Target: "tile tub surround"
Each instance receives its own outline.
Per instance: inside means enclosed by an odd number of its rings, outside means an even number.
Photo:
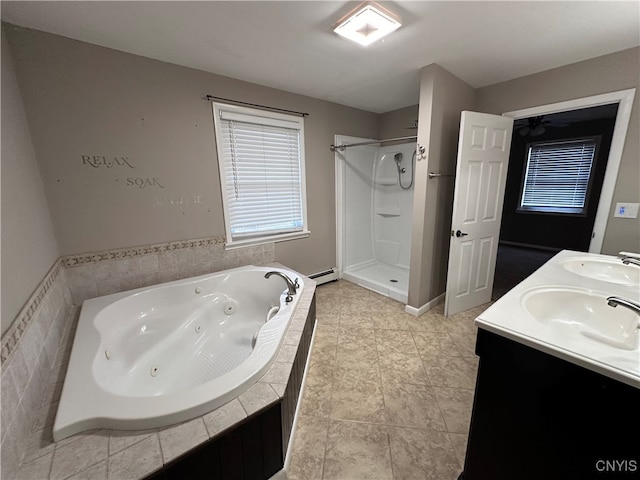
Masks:
[[[44,402],[51,402],[48,397],[59,389],[64,376],[63,354],[68,354],[71,347],[74,329],[71,324],[78,319],[71,308],[88,298],[250,264],[267,264],[275,261],[274,243],[231,250],[224,250],[224,236],[211,237],[150,245],[61,257],[56,261],[3,336],[1,347],[2,373],[2,478],[11,478],[18,465],[25,457],[25,444],[35,417],[38,431],[43,428],[42,422],[52,423],[55,409],[47,414]]]
[[[441,304],[417,318],[404,312],[403,305],[342,280],[317,287],[317,325],[287,471],[288,480],[426,479],[456,480],[463,466],[474,393],[477,364],[474,348],[477,329],[473,321],[488,304],[448,318],[443,317]]]
[[[51,429],[61,385],[60,379],[54,384],[48,383],[47,388],[56,392],[48,404],[42,408],[45,415],[39,422],[47,426],[26,436],[23,461],[11,475],[1,478],[36,479],[81,479],[90,478],[137,479],[145,477],[195,447],[219,435],[248,417],[277,402],[282,401],[286,393],[296,354],[314,298],[315,281],[303,277],[305,286],[274,364],[261,380],[235,399],[210,413],[182,423],[163,428],[144,431],[117,431],[105,429],[82,433],[55,443],[51,439]],[[69,346],[64,349],[64,360],[60,360],[62,372],[66,365],[70,350]]]
[[[210,273],[246,265],[261,265],[275,262],[275,248],[273,243],[229,250],[224,250],[225,237],[218,236],[198,239],[127,248],[62,257],[68,285],[74,302],[79,305],[86,299]]]
[[[68,307],[72,302],[79,306],[86,299],[136,288],[204,274],[250,264],[266,264],[275,262],[275,248],[274,243],[226,251],[224,248],[225,236],[211,237],[126,248],[60,257],[54,264],[21,310],[12,324],[2,337],[1,359],[4,364],[30,324],[34,314],[47,295],[54,283],[59,280],[58,290],[63,290]]]
[[[52,422],[51,411],[61,387],[61,381],[64,376],[64,362],[73,333],[73,321],[76,313],[72,305],[70,293],[66,286],[64,266],[57,260],[32,295],[2,338],[1,416],[2,420],[1,467],[0,476],[4,479],[16,478],[16,473],[20,463],[30,449],[31,436],[45,435]]]

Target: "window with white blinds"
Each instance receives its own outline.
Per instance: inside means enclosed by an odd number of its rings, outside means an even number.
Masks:
[[[213,103],[214,119],[226,227],[227,243],[229,247],[291,239],[308,235],[306,216],[304,162],[304,131],[303,118],[294,116],[248,108]]]
[[[591,138],[549,142],[539,142],[531,144],[528,149],[528,157],[524,176],[519,210],[541,212],[567,214],[585,214],[587,201],[598,143],[598,138]]]

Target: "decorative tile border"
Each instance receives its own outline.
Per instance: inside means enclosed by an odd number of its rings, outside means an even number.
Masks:
[[[65,272],[65,269],[72,267],[80,267],[84,265],[94,265],[101,262],[114,261],[142,257],[167,252],[192,249],[220,245],[225,245],[225,236],[213,236],[203,238],[163,243],[102,251],[76,255],[63,256],[57,259],[49,271],[20,311],[13,323],[2,337],[0,349],[0,362],[5,363],[15,349],[30,323],[33,315],[40,305],[53,284],[60,274]],[[67,283],[74,278],[67,278]],[[238,254],[231,252],[232,256]],[[150,283],[160,283],[154,281]]]
[[[15,349],[30,323],[34,314],[58,277],[63,272],[64,265],[59,257],[55,262],[18,314],[12,324],[2,337],[0,351],[0,361],[4,364],[9,358],[11,354]]]
[[[224,244],[226,240],[224,236],[216,236],[197,239],[171,242],[135,247],[109,250],[84,254],[60,257],[65,267],[70,267],[97,262],[130,258],[170,251],[199,247]]]

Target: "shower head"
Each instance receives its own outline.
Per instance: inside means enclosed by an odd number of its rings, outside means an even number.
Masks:
[[[399,152],[394,155],[394,159],[397,164],[399,164],[402,160],[403,154]]]

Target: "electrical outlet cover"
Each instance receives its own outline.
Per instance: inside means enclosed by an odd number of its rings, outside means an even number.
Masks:
[[[638,212],[640,204],[636,203],[616,203],[615,214],[614,212],[614,217],[625,218],[638,218]]]

